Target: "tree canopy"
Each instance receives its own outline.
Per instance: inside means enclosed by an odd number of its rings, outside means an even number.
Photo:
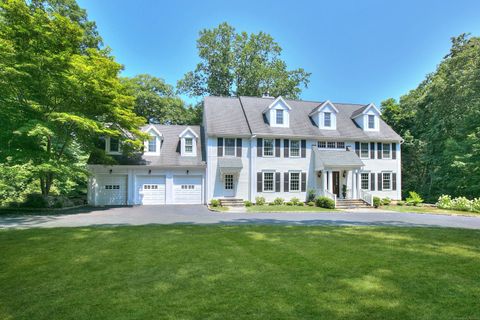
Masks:
[[[463,34],[452,39],[452,46],[449,54],[445,56],[435,71],[427,76],[425,80],[416,88],[400,98],[399,103],[390,98],[382,103],[383,117],[405,140],[402,149],[403,191],[415,190],[421,193],[430,200],[436,200],[442,193],[455,196],[480,197],[480,39]]]
[[[281,58],[281,47],[270,35],[263,32],[257,34],[237,33],[234,28],[226,23],[222,23],[216,28],[202,30],[197,41],[198,52],[201,62],[197,64],[196,69],[185,74],[184,78],[178,81],[177,86],[179,92],[195,97],[208,95],[227,96],[245,95],[252,96],[261,96],[266,93],[275,96],[281,95],[290,98],[298,98],[303,88],[308,86],[310,74],[303,69],[288,70],[285,62]]]

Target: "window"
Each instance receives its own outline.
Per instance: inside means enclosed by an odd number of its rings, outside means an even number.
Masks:
[[[385,159],[390,159],[391,157],[391,144],[383,144],[382,149],[382,157]]]
[[[156,152],[157,142],[157,138],[154,136],[153,136],[149,139],[148,144],[148,152]]]
[[[382,173],[382,178],[383,190],[391,190],[391,173]]]
[[[273,192],[274,190],[274,172],[263,172],[263,191],[266,192]]]
[[[190,190],[195,189],[195,185],[193,185],[183,184],[182,186],[181,184],[181,189],[186,190]]]
[[[228,190],[233,190],[233,185],[234,187],[233,180],[233,175],[229,174],[225,175],[225,189]]]
[[[361,143],[361,158],[369,158],[369,143]]]
[[[365,190],[369,190],[369,184],[370,186],[369,180],[370,174],[368,173],[361,173],[361,189]]]
[[[345,149],[345,142],[337,142],[337,149]]]
[[[336,143],[334,142],[327,142],[327,148],[331,149],[335,149],[336,147]]]
[[[283,110],[276,110],[276,124],[283,124],[284,122],[284,114]]]
[[[368,128],[371,129],[375,129],[375,116],[373,115],[368,115]]]
[[[144,184],[143,187],[144,190],[158,190],[158,187],[160,187],[156,184]]]
[[[300,155],[300,141],[298,140],[291,140],[290,143],[290,156],[293,157],[299,157]]]
[[[110,152],[119,152],[119,139],[117,138],[110,138]]]
[[[326,142],[324,141],[319,141],[318,144],[318,148],[326,148]]]
[[[193,138],[185,138],[185,153],[192,153],[193,151]]]
[[[105,185],[105,189],[108,190],[118,190],[120,189],[120,185]]]
[[[235,149],[236,139],[234,138],[225,138],[225,146],[224,155],[227,156],[235,156],[236,154],[236,147]]]
[[[324,127],[331,127],[331,113],[329,112],[325,112],[324,115]]]
[[[274,156],[274,139],[264,139],[263,142],[263,156]]]
[[[289,175],[289,189],[291,192],[300,191],[300,173],[298,172],[290,172]]]

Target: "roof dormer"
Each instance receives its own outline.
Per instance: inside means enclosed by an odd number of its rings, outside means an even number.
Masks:
[[[181,156],[197,156],[197,142],[199,137],[197,133],[195,131],[189,127],[186,128],[186,129],[179,134],[180,142],[180,148]]]
[[[149,126],[148,126],[144,132],[148,134],[150,136],[148,140],[144,141],[144,154],[147,155],[160,155],[161,141],[162,139],[163,141],[163,136],[155,126],[151,125]]]
[[[289,117],[291,108],[281,96],[277,97],[263,112],[266,117],[268,122],[271,127],[282,127],[289,128]]]
[[[337,118],[338,110],[333,103],[327,100],[315,108],[309,115],[320,129],[327,130],[336,130]]]
[[[372,103],[359,109],[354,112],[351,117],[359,127],[360,127],[365,131],[379,131],[380,123],[380,119],[381,113],[379,109]]]

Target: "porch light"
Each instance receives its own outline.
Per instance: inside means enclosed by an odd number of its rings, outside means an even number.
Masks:
[[[186,170],[186,174],[188,175],[189,174],[189,170]]]
[[[317,176],[319,178],[321,178],[322,175],[322,171],[318,171]]]
[[[151,169],[149,169],[148,174],[151,174]]]
[[[109,173],[112,174],[112,169],[111,170],[110,168]]]

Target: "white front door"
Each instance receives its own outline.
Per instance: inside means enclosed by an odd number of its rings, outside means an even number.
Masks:
[[[165,176],[137,176],[137,203],[144,205],[156,205],[165,204]]]
[[[173,204],[202,204],[202,176],[173,176]]]
[[[97,179],[98,196],[96,205],[126,205],[127,201],[127,175],[98,175],[96,179]]]
[[[235,195],[235,186],[234,175],[232,174],[225,174],[224,179],[224,193],[225,197],[234,197]]]

